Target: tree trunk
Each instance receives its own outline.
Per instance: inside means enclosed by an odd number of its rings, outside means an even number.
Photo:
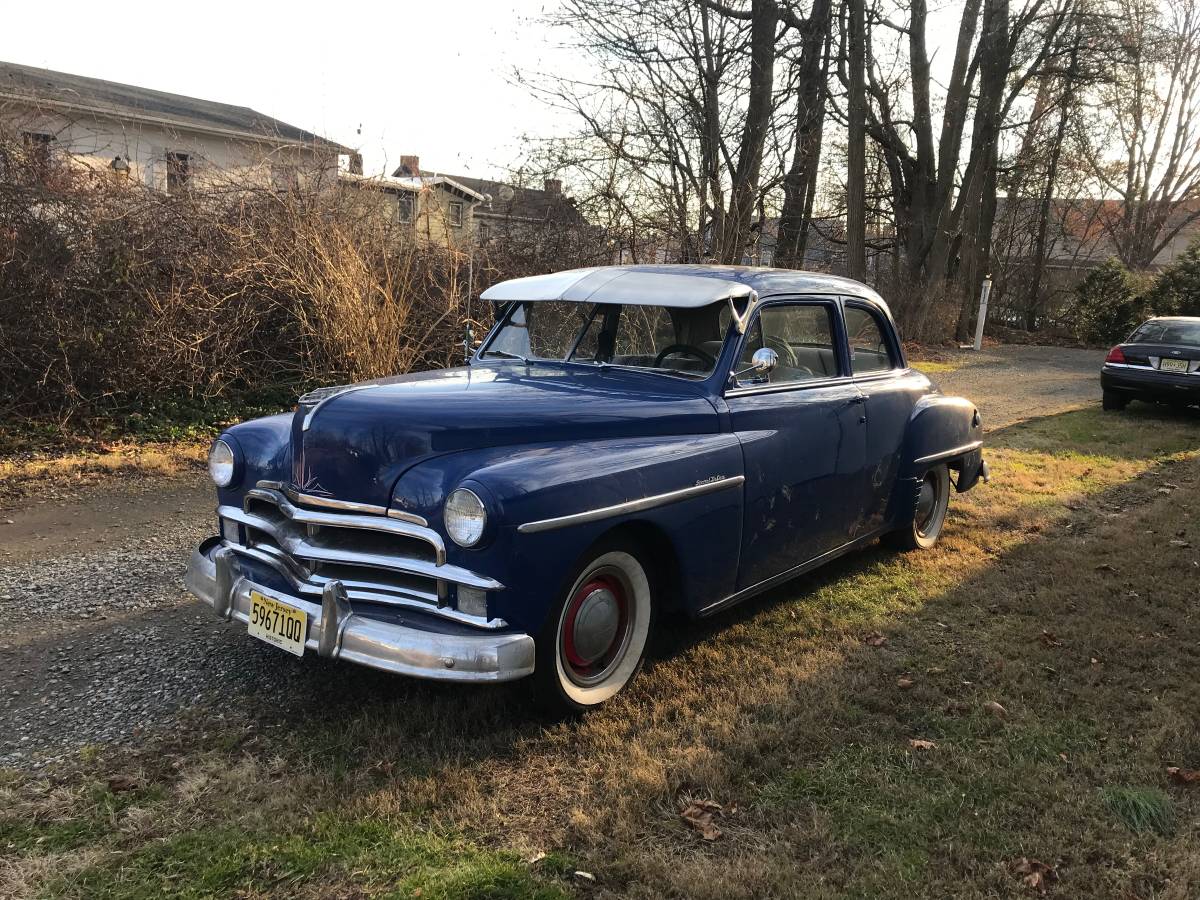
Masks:
[[[776,32],[779,22],[779,12],[773,0],[753,0],[751,12],[750,73],[746,115],[731,185],[729,211],[725,218],[719,257],[722,263],[735,264],[741,261],[758,193],[765,141],[772,112]]]
[[[975,298],[984,278],[990,274],[991,244],[995,210],[997,177],[996,168],[1001,122],[1000,117],[1005,85],[1011,68],[1011,56],[1009,36],[1009,0],[986,0],[979,51],[980,89],[973,125],[970,172],[958,204],[964,209],[962,260],[963,283],[956,333],[958,341],[965,341],[970,335],[972,315],[976,308]]]
[[[828,41],[831,29],[831,0],[815,0],[802,40],[796,115],[795,144],[792,163],[783,181],[784,196],[776,245],[775,265],[802,269],[818,180],[825,109],[826,81],[828,74]]]
[[[866,176],[865,137],[866,104],[865,89],[865,0],[846,0],[848,9],[848,41],[847,54],[849,73],[849,91],[847,103],[848,137],[847,165],[846,228],[846,275],[861,282],[865,277],[866,271],[865,242],[865,186]]]

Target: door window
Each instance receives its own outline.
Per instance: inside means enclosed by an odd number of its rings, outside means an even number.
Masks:
[[[875,313],[859,307],[845,307],[845,320],[850,352],[852,374],[859,375],[889,370],[895,367],[881,321]]]
[[[834,344],[830,306],[823,304],[767,306],[761,310],[744,341],[737,369],[741,371],[751,366],[753,354],[764,346],[774,350],[778,356],[778,365],[768,378],[770,384],[799,382],[834,377],[839,374]],[[755,383],[753,371],[741,378],[742,383]]]

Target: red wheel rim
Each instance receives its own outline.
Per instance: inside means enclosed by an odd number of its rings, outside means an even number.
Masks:
[[[628,593],[622,581],[607,574],[595,574],[587,579],[574,593],[564,613],[561,631],[561,647],[566,669],[573,680],[584,682],[599,680],[618,657],[627,637],[629,621]]]

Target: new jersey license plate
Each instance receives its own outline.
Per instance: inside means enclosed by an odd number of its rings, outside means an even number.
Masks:
[[[1174,359],[1162,358],[1159,367],[1161,371],[1178,372],[1186,372],[1188,368],[1188,361],[1181,359]]]
[[[307,616],[305,612],[253,590],[250,595],[251,605],[248,629],[250,635],[297,656],[303,656],[307,629]]]

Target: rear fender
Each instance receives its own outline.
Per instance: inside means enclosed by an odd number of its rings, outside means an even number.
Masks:
[[[981,418],[974,404],[962,397],[951,397],[938,394],[925,397],[917,402],[907,424],[903,452],[895,490],[889,506],[889,521],[898,526],[910,521],[915,509],[920,481],[931,466],[944,463],[957,475],[955,482],[957,491],[962,492],[971,489],[987,472],[982,457],[983,432]]]

